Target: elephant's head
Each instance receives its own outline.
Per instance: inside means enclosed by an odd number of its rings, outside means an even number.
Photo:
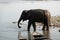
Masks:
[[[24,10],[22,13],[21,17],[23,21],[27,20],[29,16],[28,10]]]
[[[28,12],[28,10],[23,10],[23,11],[20,18],[19,18],[18,22],[18,26],[20,29],[19,24],[22,19],[23,21],[28,20],[28,19],[30,15]]]

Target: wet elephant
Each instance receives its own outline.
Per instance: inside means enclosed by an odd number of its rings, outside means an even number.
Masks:
[[[39,22],[43,24],[44,24],[42,30],[46,30],[44,29],[49,30],[50,17],[50,14],[48,10],[38,9],[32,9],[30,10],[24,10],[23,9],[22,14],[18,21],[18,27],[21,28],[19,25],[19,24],[21,20],[25,21],[26,20],[30,20],[28,22],[28,26],[27,30],[29,31],[30,30],[30,26],[33,25],[34,32],[35,30],[36,32],[36,27],[35,22]]]

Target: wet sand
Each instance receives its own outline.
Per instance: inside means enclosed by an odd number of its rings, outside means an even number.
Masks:
[[[29,33],[27,30],[27,23],[23,23],[21,26],[20,24],[21,28],[20,30],[17,26],[17,22],[16,24],[10,23],[3,23],[1,24],[0,25],[0,40],[18,40],[22,37],[27,39],[28,40],[32,40],[32,34],[34,33],[33,30],[32,25]],[[37,30],[36,31],[37,35],[38,33],[46,36],[47,37],[48,37],[53,40],[60,40],[60,31],[59,33],[60,27],[56,27],[54,26],[50,27],[50,30],[48,31],[44,31],[40,30],[42,29],[42,26],[38,25],[37,24],[37,29],[36,27]]]

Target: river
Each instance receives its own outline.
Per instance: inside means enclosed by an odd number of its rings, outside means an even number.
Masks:
[[[13,24],[14,23],[5,22],[7,23],[1,23],[0,26],[0,40],[19,40],[21,36],[29,40],[29,38],[31,38],[32,33],[33,35],[33,30],[32,25],[29,33],[27,30],[27,23],[23,23],[21,26],[20,24],[21,28],[20,30],[17,26],[17,23]],[[37,28],[36,33],[42,34],[48,37],[52,40],[60,40],[60,31],[59,33],[60,27],[53,27],[55,26],[50,27],[50,30],[48,31],[44,31],[40,30],[42,29],[42,26],[37,25],[36,30]]]

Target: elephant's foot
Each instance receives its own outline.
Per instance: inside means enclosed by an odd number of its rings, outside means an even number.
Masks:
[[[31,30],[26,30],[29,32]]]
[[[41,29],[44,30],[46,29]]]
[[[42,30],[45,30],[45,27],[43,27]]]
[[[27,29],[27,31],[30,31],[30,29]]]
[[[49,29],[42,29],[43,31],[47,30],[45,31],[49,31]]]
[[[48,31],[50,29],[48,28],[45,30]]]
[[[35,29],[34,32],[36,31]]]

